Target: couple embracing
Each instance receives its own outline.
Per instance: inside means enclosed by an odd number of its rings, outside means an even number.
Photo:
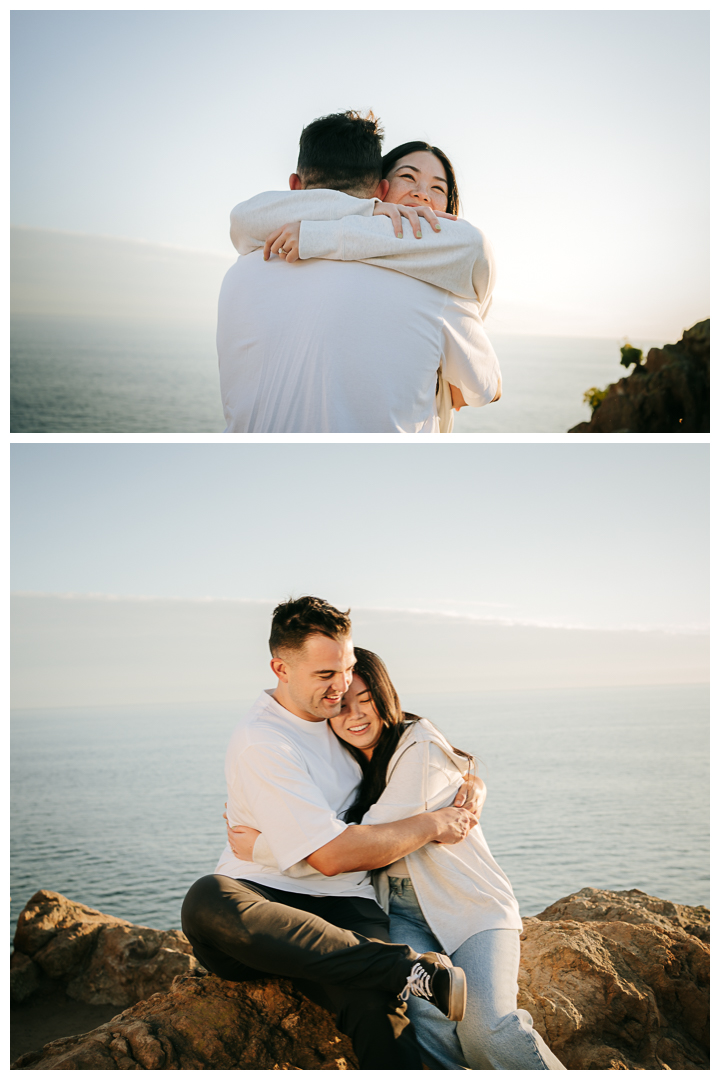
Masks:
[[[240,257],[224,278],[219,301],[217,343],[226,432],[425,432],[452,432],[454,409],[483,406],[501,397],[500,370],[482,322],[490,307],[495,278],[493,251],[480,231],[459,217],[459,194],[453,166],[442,150],[423,142],[405,143],[382,157],[382,130],[374,117],[351,112],[316,119],[301,132],[297,171],[290,176],[290,192],[266,192],[236,206],[231,215],[231,237]]]
[[[228,844],[214,873],[194,883],[183,905],[183,927],[199,961],[219,977],[240,982],[267,973],[291,978],[308,996],[333,1011],[339,1028],[351,1038],[361,1069],[512,1069],[564,1069],[534,1029],[528,1012],[517,1009],[520,916],[510,883],[492,857],[477,821],[486,790],[480,781],[471,779],[473,757],[453,747],[429,721],[403,711],[384,664],[374,653],[353,646],[349,615],[312,596],[278,605],[273,615],[270,644],[276,689],[263,692],[233,733],[226,757]]]

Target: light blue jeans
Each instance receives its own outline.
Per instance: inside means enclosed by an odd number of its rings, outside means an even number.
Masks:
[[[495,929],[481,932],[470,937],[451,956],[452,962],[464,970],[467,978],[468,1000],[465,1018],[457,1024],[448,1020],[426,1000],[410,996],[408,1002],[408,1014],[413,1023],[424,1061],[432,1069],[546,1069],[565,1070],[563,1066],[533,1028],[532,1018],[528,1012],[517,1008],[518,974],[520,947],[518,930]],[[443,950],[426,923],[410,879],[390,877],[390,940],[409,945],[419,953]]]

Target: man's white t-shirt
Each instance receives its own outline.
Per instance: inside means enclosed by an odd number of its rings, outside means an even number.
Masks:
[[[362,775],[359,767],[324,721],[305,721],[280,705],[269,692],[263,692],[232,734],[226,756],[227,814],[230,825],[244,824],[260,830],[272,854],[273,866],[237,860],[228,843],[214,872],[237,879],[241,878],[292,892],[319,895],[375,897],[369,872],[349,872],[327,877],[308,866],[300,879],[283,872],[341,834],[348,827],[337,815],[351,804]]]
[[[468,405],[483,406],[495,397],[499,383],[499,364],[485,332],[477,303],[393,270],[363,263],[313,259],[287,264],[275,255],[265,263],[260,250],[241,256],[224,278],[219,301],[217,340],[222,398],[227,432],[439,432],[436,396],[438,373],[461,390]]]

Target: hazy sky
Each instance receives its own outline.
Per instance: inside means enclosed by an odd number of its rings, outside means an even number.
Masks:
[[[423,610],[563,627],[705,629],[707,624],[708,447],[700,444],[552,445],[475,444],[418,446],[301,444],[47,445],[13,445],[13,590],[34,592],[278,600],[289,594],[315,593],[338,605]]]
[[[446,150],[457,167],[465,216],[483,228],[495,247],[500,273],[492,325],[495,329],[671,339],[708,313],[708,11],[488,11],[444,12],[306,11],[20,11],[12,16],[13,224],[131,238],[232,254],[227,237],[228,212],[234,204],[260,190],[284,188],[294,167],[300,128],[318,115],[349,108],[374,108],[385,123],[387,149],[409,139],[426,139]]]
[[[12,702],[14,707],[56,707],[175,702],[253,701],[260,689],[274,685],[267,642],[273,604],[269,602],[138,599],[17,594],[12,598]],[[499,691],[546,688],[685,684],[708,682],[708,644],[706,635],[624,630],[575,630],[509,624],[428,613],[424,615],[352,605],[354,641],[382,655],[401,694]]]
[[[314,593],[353,610],[355,639],[382,654],[403,692],[703,682],[707,679],[707,445],[351,445],[14,444],[13,449],[13,702],[18,706],[117,704],[136,702],[239,700],[269,684],[267,637],[272,605],[292,594]]]

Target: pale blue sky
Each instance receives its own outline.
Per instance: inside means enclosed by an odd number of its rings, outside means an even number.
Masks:
[[[230,254],[226,219],[233,204],[259,190],[284,188],[294,166],[300,128],[318,115],[348,108],[374,107],[386,125],[386,149],[412,138],[427,139],[446,150],[457,166],[465,215],[484,230],[495,246],[500,271],[493,325],[498,330],[677,339],[683,328],[708,315],[708,12],[670,11],[265,12],[247,11],[24,11],[12,16],[13,224],[134,238]]]
[[[687,630],[707,627],[708,446],[699,444],[445,445],[420,446],[364,445],[298,445],[15,445],[13,449],[13,589],[24,592],[196,597],[278,601],[290,594],[315,593],[340,606],[418,609],[553,626]]]

